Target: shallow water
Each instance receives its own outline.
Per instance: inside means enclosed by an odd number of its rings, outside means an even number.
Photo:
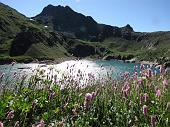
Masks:
[[[39,64],[35,63],[23,64],[15,64],[14,66],[10,65],[0,65],[0,75],[3,73],[11,77],[12,76],[16,73],[21,77],[23,75],[27,75],[29,76],[34,73],[37,68],[45,70],[45,74],[47,75],[51,74],[53,75],[57,75],[58,80],[59,79],[64,77],[62,76],[69,76],[73,78],[71,79],[76,79],[77,77],[81,75],[81,81],[88,80],[91,75],[97,79],[101,78],[110,77],[114,79],[120,79],[122,74],[126,72],[128,72],[131,74],[135,73],[134,72],[134,66],[138,66],[138,73],[140,70],[139,68],[140,64],[138,63],[125,63],[122,61],[112,60],[108,61],[102,60],[93,61],[87,60],[69,60],[71,61],[66,61],[59,64],[53,65]],[[159,73],[158,69],[153,68],[153,72],[155,72]],[[151,65],[145,65],[145,68],[149,67]]]

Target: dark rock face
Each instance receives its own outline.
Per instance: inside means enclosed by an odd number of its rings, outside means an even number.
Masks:
[[[33,43],[37,43],[39,41],[43,41],[43,37],[37,35],[39,34],[35,33],[35,34],[30,31],[24,31],[26,32],[22,32],[18,34],[17,35],[13,42],[11,46],[10,52],[10,56],[16,56],[23,55],[29,48]]]
[[[97,27],[97,23],[93,18],[89,16],[85,16],[79,13],[73,11],[70,7],[66,6],[65,7],[58,5],[60,6],[56,6],[48,5],[49,6],[45,7],[41,13],[35,17],[34,17],[38,22],[43,23],[47,25],[52,25],[53,29],[57,31],[68,32],[73,33],[79,38],[86,38],[90,39],[92,37],[97,37],[97,36],[99,32]]]
[[[128,24],[126,26],[121,28],[122,39],[123,38],[127,40],[131,40],[132,38],[131,33],[134,32],[132,27]]]
[[[10,56],[15,56],[24,55],[25,52],[29,49],[32,44],[39,43],[43,43],[49,46],[50,47],[54,46],[57,42],[58,43],[62,44],[64,41],[62,37],[53,32],[52,32],[49,34],[46,33],[46,34],[39,31],[35,29],[31,29],[29,30],[23,31],[17,34],[15,38],[12,43],[10,51]]]
[[[93,18],[89,16],[85,16],[72,10],[70,7],[66,6],[65,7],[58,5],[60,6],[56,6],[48,5],[48,6],[44,8],[42,12],[38,15],[34,17],[35,20],[48,26],[48,25],[52,27],[53,29],[57,31],[73,33],[77,38],[84,39],[92,41],[102,41],[106,38],[113,36],[116,37],[121,37],[130,40],[131,38],[131,32],[133,32],[133,28],[128,24],[124,27],[121,28],[103,24],[98,24]]]
[[[75,56],[78,57],[84,57],[92,55],[96,54],[95,53],[95,48],[89,45],[85,45],[79,44],[78,45],[77,44],[73,50],[72,48],[70,52]]]

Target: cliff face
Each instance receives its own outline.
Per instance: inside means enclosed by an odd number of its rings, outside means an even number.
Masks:
[[[55,30],[57,31],[74,33],[76,36],[76,37],[84,39],[87,38],[89,39],[91,36],[91,38],[98,35],[99,32],[97,26],[98,25],[96,21],[91,17],[89,16],[85,16],[72,10],[70,7],[66,6],[65,7],[58,5],[60,6],[56,6],[48,5],[48,6],[44,8],[42,12],[38,15],[34,17],[34,19],[41,23],[46,24],[44,25],[50,26]]]
[[[53,29],[57,31],[67,32],[72,33],[78,38],[81,39],[85,39],[93,41],[101,41],[106,38],[112,36],[118,37],[122,37],[126,39],[131,39],[127,36],[129,36],[129,33],[133,32],[133,29],[129,24],[124,27],[120,28],[107,25],[103,24],[98,24],[93,18],[89,16],[85,16],[72,10],[70,7],[66,6],[65,7],[58,5],[60,6],[56,6],[48,5],[48,6],[44,8],[42,12],[38,15],[34,17],[33,18],[37,21],[51,27]]]

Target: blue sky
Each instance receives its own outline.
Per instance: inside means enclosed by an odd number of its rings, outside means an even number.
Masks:
[[[97,22],[121,27],[127,25],[125,24],[130,24],[134,29],[136,31],[148,32],[157,31],[170,31],[170,0],[0,0],[0,2],[4,3],[14,8],[23,14],[29,17],[35,16],[41,12],[43,8],[49,4],[56,5],[63,5],[63,6],[67,5],[71,7],[72,9],[85,15],[88,15],[93,17]]]

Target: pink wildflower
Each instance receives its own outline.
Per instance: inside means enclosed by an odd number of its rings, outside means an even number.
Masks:
[[[140,104],[143,104],[143,96],[141,92],[140,97]]]
[[[146,103],[149,97],[147,93],[144,93],[144,100]]]
[[[64,121],[61,121],[58,123],[59,127],[64,127],[65,125]]]
[[[75,108],[71,110],[73,111],[72,112],[74,116],[77,116],[77,113]]]
[[[138,80],[139,85],[142,85],[143,84],[143,80],[141,78],[139,79]]]
[[[161,91],[158,87],[156,91],[156,96],[159,97],[161,96]]]
[[[0,121],[0,127],[4,127],[3,123]]]
[[[90,93],[86,93],[85,98],[86,101],[91,101],[92,99],[92,94]]]
[[[15,127],[19,127],[19,121],[17,121],[14,126]]]
[[[53,97],[57,94],[54,92],[50,92],[49,99],[49,101],[52,101]]]
[[[90,93],[92,94],[92,98],[96,97],[97,93],[95,92]]]
[[[148,69],[148,74],[147,75],[149,78],[152,77],[152,70],[150,69]]]
[[[37,127],[45,127],[45,123],[42,119],[36,126]]]
[[[85,102],[84,102],[86,107],[88,107],[91,103],[93,97],[91,93],[86,93],[85,98]]]
[[[146,117],[148,114],[148,108],[145,104],[143,107],[143,113]]]
[[[138,72],[135,72],[135,76],[138,76]]]
[[[36,106],[38,102],[38,100],[34,100],[32,103],[32,108],[34,109]]]
[[[10,111],[7,113],[7,119],[13,119],[14,115],[14,110]]]
[[[84,103],[87,108],[91,103],[94,98],[95,96],[96,98],[97,93],[95,92],[91,92],[93,93],[86,93],[85,98],[85,102]]]
[[[165,71],[165,69],[162,64],[160,67],[160,73],[164,73]]]
[[[153,115],[151,117],[151,125],[152,127],[156,127],[156,117],[157,116]]]
[[[125,98],[127,98],[128,95],[130,91],[130,87],[128,82],[125,82],[124,86],[122,87],[122,91]]]
[[[144,70],[145,69],[145,65],[141,64],[140,67],[141,70]]]
[[[164,88],[167,88],[168,86],[168,81],[169,80],[165,79],[164,78],[163,83]]]

